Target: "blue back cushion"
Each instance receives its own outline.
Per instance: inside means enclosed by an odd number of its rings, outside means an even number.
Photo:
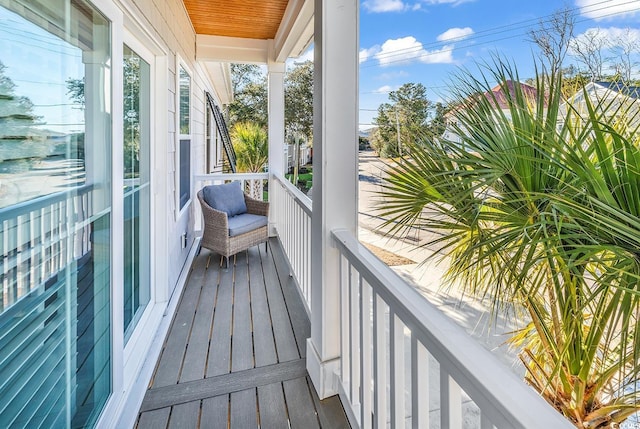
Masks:
[[[240,214],[246,213],[247,209],[241,185],[239,181],[235,181],[227,184],[206,186],[203,190],[203,197],[209,206],[217,210],[225,212],[230,217]]]

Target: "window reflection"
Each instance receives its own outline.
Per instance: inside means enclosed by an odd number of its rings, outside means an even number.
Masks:
[[[150,65],[125,44],[123,64],[123,108],[124,189],[124,317],[125,343],[130,338],[150,299],[149,263],[150,259],[150,90]]]

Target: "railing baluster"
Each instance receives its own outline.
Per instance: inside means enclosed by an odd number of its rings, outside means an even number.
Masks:
[[[374,429],[386,429],[388,419],[387,406],[388,403],[386,390],[388,377],[387,376],[387,320],[384,300],[378,295],[374,293],[373,306],[373,369],[374,373],[373,377],[374,383]]]
[[[18,269],[17,265],[18,245],[18,238],[17,227],[18,223],[16,219],[9,219],[9,240],[8,249],[12,249],[9,252],[9,280],[7,298],[8,305],[14,304],[17,299],[17,287]]]
[[[390,378],[391,419],[391,426],[397,428],[405,427],[405,378],[404,373],[405,369],[404,360],[404,325],[398,316],[390,309],[390,357],[391,361]]]
[[[462,428],[462,414],[461,389],[446,370],[440,365],[440,390],[441,412],[441,427],[455,429]]]
[[[411,339],[411,387],[412,409],[411,413],[412,417],[412,429],[429,429],[429,385],[428,362],[428,355],[426,349],[417,339],[414,332],[412,332]]]
[[[360,280],[357,272],[350,264],[349,269],[349,309],[350,315],[349,322],[351,337],[349,353],[354,357],[360,357],[360,352],[359,348],[360,340],[359,323],[360,319],[359,306],[359,286]],[[359,407],[360,371],[360,358],[353,358],[351,361],[351,372],[350,376],[351,382],[351,401]]]
[[[340,292],[341,310],[341,321],[350,321],[350,299],[351,295],[349,292],[349,265],[347,259],[341,256],[340,263],[340,268],[341,288]],[[351,375],[351,362],[350,347],[351,339],[350,337],[351,329],[341,329],[341,354],[342,358],[341,373],[341,379],[349,386],[351,382],[350,373]]]
[[[372,386],[371,339],[371,287],[360,277],[359,285],[360,291],[360,350],[362,361],[360,372],[361,388],[361,422],[360,426],[364,428],[371,428],[371,409],[372,395],[371,390]]]

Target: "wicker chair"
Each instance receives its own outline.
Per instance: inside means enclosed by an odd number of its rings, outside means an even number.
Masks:
[[[250,231],[234,236],[230,235],[229,222],[227,213],[214,209],[205,201],[203,190],[199,190],[197,194],[203,213],[204,227],[203,236],[201,242],[201,246],[219,254],[226,258],[226,262],[227,268],[229,263],[229,257],[256,245],[268,242],[268,228],[266,225]],[[248,214],[263,216],[268,216],[269,207],[269,203],[249,198],[245,193],[244,197]]]

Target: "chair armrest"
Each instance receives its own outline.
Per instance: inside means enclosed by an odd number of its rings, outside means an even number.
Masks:
[[[247,213],[265,216],[268,216],[269,210],[269,202],[260,201],[250,197],[245,194],[245,201],[247,208]]]

